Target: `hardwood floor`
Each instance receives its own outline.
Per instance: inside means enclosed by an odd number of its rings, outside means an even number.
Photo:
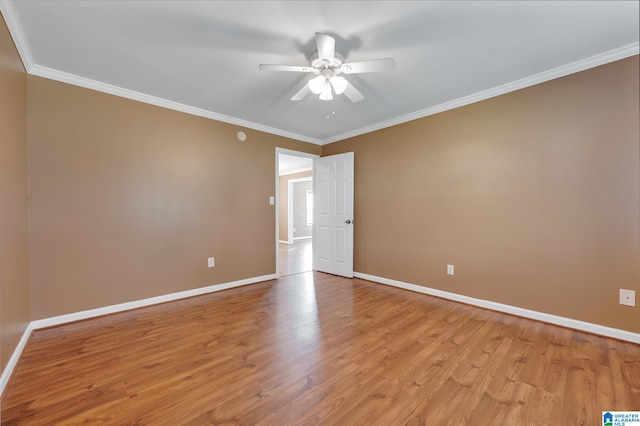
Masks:
[[[599,425],[603,410],[640,410],[640,346],[571,330],[355,279],[351,280],[309,271],[271,281],[43,330],[35,331],[5,392],[2,403],[2,425],[75,425],[80,423],[186,425],[219,424],[267,425],[310,424],[335,425],[368,424],[393,425]]]
[[[281,277],[295,274],[303,272],[307,272],[312,270],[312,239],[302,239],[293,241],[295,242],[291,245],[279,243],[279,272]]]

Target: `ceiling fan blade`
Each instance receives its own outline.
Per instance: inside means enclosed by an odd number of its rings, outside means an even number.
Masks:
[[[341,72],[345,74],[365,73],[369,72],[373,72],[390,71],[395,69],[396,64],[394,58],[386,58],[382,59],[378,59],[356,62],[346,63],[341,66]]]
[[[353,84],[348,83],[343,93],[351,102],[355,103],[359,102],[364,99],[364,95],[352,85]]]
[[[290,99],[293,101],[297,101],[301,100],[305,97],[310,93],[310,88],[309,90],[308,84],[305,83],[303,87]]]
[[[316,41],[318,52],[318,58],[331,64],[333,62],[335,54],[335,39],[328,35],[320,33],[316,33]]]
[[[313,68],[306,66],[294,66],[288,65],[266,64],[260,64],[259,67],[260,70],[269,71],[278,71],[301,72],[311,72]]]

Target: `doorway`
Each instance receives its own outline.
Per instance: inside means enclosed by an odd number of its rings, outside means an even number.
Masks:
[[[311,154],[279,148],[276,148],[276,275],[285,276],[313,270],[313,246],[312,242],[313,234],[312,228],[313,222],[313,168],[314,162],[319,156]]]

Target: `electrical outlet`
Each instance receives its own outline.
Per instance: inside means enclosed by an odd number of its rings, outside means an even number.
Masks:
[[[208,268],[212,268],[215,267],[215,258],[213,257],[209,257],[208,260]]]
[[[448,264],[447,267],[447,274],[450,275],[454,275],[454,265],[452,265]]]
[[[620,289],[619,302],[622,305],[635,306],[635,291],[632,290]]]

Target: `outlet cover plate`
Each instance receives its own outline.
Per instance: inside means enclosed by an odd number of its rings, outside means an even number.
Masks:
[[[448,264],[447,267],[447,274],[450,275],[454,275],[454,265],[452,265]]]
[[[209,259],[208,257],[208,268],[212,268],[215,267],[215,259],[214,257],[210,257]]]
[[[620,289],[620,298],[619,302],[621,305],[634,306],[635,306],[635,291],[631,290],[624,289]]]

